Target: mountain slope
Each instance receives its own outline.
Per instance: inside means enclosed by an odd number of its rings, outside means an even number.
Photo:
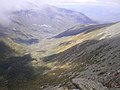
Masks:
[[[94,88],[95,90],[110,90],[108,89],[114,90],[120,90],[117,88],[120,88],[120,77],[119,79],[120,73],[120,56],[119,58],[120,52],[120,46],[119,48],[120,40],[120,36],[119,38],[120,33],[120,29],[119,27],[120,23],[117,23],[117,24],[110,26],[104,31],[104,35],[97,39],[97,41],[95,37],[94,38],[90,40],[86,40],[79,44],[65,51],[55,55],[45,58],[45,60],[48,64],[50,63],[52,64],[53,62],[53,68],[45,75],[47,75],[46,78],[49,77],[53,77],[49,80],[51,80],[51,89],[49,86],[49,90],[55,89],[56,88],[56,90],[60,88],[58,84],[58,80],[63,89],[60,90],[65,90],[64,87],[68,88],[68,90],[73,89],[77,89],[90,90],[90,88]],[[82,82],[80,83],[81,79],[83,82],[86,81],[90,82],[92,81],[96,83],[97,83],[100,83],[109,88],[104,88],[104,89],[101,87],[100,89],[95,87],[96,86],[92,86],[92,83],[89,83],[89,85],[85,84],[86,85],[84,86]],[[74,85],[74,84],[78,86],[80,88],[76,88]],[[95,33],[98,34],[102,34],[100,33]],[[52,83],[52,81],[54,82],[56,83]],[[87,89],[85,89],[86,87],[87,85]],[[79,78],[79,79],[77,79],[75,78]],[[56,87],[54,87],[55,84]],[[59,80],[58,78],[59,76]],[[99,85],[101,84],[97,84]],[[46,88],[45,90],[47,90]],[[80,78],[80,81],[79,80]],[[79,81],[76,81],[77,80]]]
[[[104,24],[92,25],[84,25],[80,26],[82,25],[75,26],[61,33],[56,36],[53,37],[55,38],[59,38],[63,37],[76,35],[81,33],[84,32],[85,33],[90,32],[97,29],[104,28],[113,24],[116,24],[114,23],[106,23],[108,24]]]
[[[104,38],[105,32],[107,29],[108,28],[111,26],[117,24],[115,23],[110,23],[112,24],[108,24],[92,25],[85,25],[87,26],[83,25],[85,26],[78,25],[72,28],[74,29],[70,29],[70,31],[69,30],[64,33],[65,34],[69,33],[70,32],[72,34],[73,34],[74,30],[76,32],[78,29],[78,33],[79,31],[81,32],[76,35],[77,34],[73,35],[68,34],[70,36],[64,36],[60,38],[52,38],[44,40],[39,44],[34,45],[36,46],[33,45],[29,48],[33,48],[32,49],[31,51],[36,50],[38,53],[44,51],[40,56],[43,55],[43,56],[46,55],[50,55],[62,52],[68,49],[77,44],[81,43],[86,40],[90,40],[95,38],[96,40],[101,39],[102,39],[102,35]],[[43,48],[38,48],[41,47]],[[81,31],[82,29],[82,33]]]
[[[70,40],[75,40],[78,42],[71,45],[70,44],[64,45],[68,48],[63,48],[64,50],[58,53],[57,54],[54,50],[54,55],[43,57],[45,58],[39,57],[37,58],[39,59],[31,58],[30,56],[26,57],[28,58],[18,57],[11,58],[19,61],[14,64],[11,65],[17,68],[17,64],[19,65],[18,66],[26,60],[28,60],[29,61],[22,66],[24,67],[20,67],[16,69],[12,68],[13,69],[9,71],[12,72],[10,73],[17,72],[19,69],[22,74],[21,75],[15,74],[16,77],[12,77],[14,78],[7,80],[10,81],[6,84],[10,87],[6,87],[11,90],[16,90],[20,89],[25,90],[27,89],[32,90],[69,90],[73,89],[94,90],[119,90],[120,86],[120,77],[119,79],[120,71],[120,67],[119,69],[120,63],[120,56],[119,58],[120,50],[120,23],[116,23],[111,25],[104,28],[99,28],[90,32],[86,33],[81,33],[77,35],[70,37],[66,37],[65,41]],[[26,71],[30,74],[29,70],[33,71],[32,77],[27,74]],[[56,48],[60,48],[59,44],[64,42],[62,42],[57,41],[58,39],[55,41],[59,42],[57,47],[53,47]],[[21,68],[26,67],[22,72]],[[21,58],[23,61],[21,62],[20,63]],[[45,48],[48,49],[49,51],[49,48]],[[64,46],[63,43],[62,46]],[[38,56],[40,55],[39,53]],[[30,67],[31,69],[28,68]]]

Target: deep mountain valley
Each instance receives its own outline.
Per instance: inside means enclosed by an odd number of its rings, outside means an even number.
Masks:
[[[10,24],[2,25],[4,24],[0,23],[0,90],[119,90],[120,88],[120,22],[104,23],[100,24],[91,19],[85,15],[79,12],[69,10],[48,5],[48,6],[41,9],[22,10],[9,13]]]

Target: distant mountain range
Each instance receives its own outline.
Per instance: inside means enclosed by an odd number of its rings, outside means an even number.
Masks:
[[[89,18],[83,14],[78,12],[73,11],[64,9],[62,8],[58,8],[53,6],[49,6],[49,5],[39,9],[22,10],[11,12],[9,14],[10,20],[10,24],[8,25],[1,25],[0,28],[0,35],[8,36],[10,38],[16,42],[24,43],[29,44],[37,43],[44,38],[46,38],[54,36],[76,25],[81,24],[91,24],[96,23]]]

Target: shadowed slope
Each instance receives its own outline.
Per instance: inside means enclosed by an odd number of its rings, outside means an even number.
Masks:
[[[60,38],[69,36],[73,36],[79,34],[83,32],[86,33],[94,31],[94,30],[104,28],[114,24],[117,24],[115,23],[110,23],[108,24],[103,24],[95,25],[91,25],[80,27],[80,28],[76,26],[65,31],[61,33],[54,37],[52,38]]]

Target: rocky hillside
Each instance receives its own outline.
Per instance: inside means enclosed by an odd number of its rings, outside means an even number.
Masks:
[[[107,27],[103,29],[98,29],[99,32],[100,30],[103,31],[99,33],[95,33],[96,31],[85,33],[84,35],[89,34],[94,32],[94,38],[86,40],[84,40],[79,44],[65,51],[55,55],[47,57],[43,60],[49,65],[50,63],[52,67],[50,71],[49,71],[45,74],[47,79],[50,78],[49,79],[49,80],[50,81],[46,80],[46,83],[48,83],[49,82],[49,88],[46,84],[46,89],[43,90],[50,90],[54,89],[66,90],[78,89],[79,90],[119,90],[120,88],[120,56],[119,58],[120,50],[119,52],[120,46],[119,48],[120,39],[119,34],[120,36],[120,29],[119,27],[120,23],[117,23],[117,24]]]
[[[12,53],[14,54],[14,53],[13,49],[11,49],[3,43],[1,43],[2,47],[4,47],[7,49],[0,49],[7,54],[8,49],[11,54],[11,56],[8,57],[2,60],[0,66],[0,89],[3,90],[71,90],[75,89],[82,90],[119,90],[120,88],[120,34],[120,23],[116,23],[100,28],[96,28],[96,29],[88,31],[89,32],[84,31],[79,34],[71,36],[54,39],[49,39],[45,41],[51,40],[49,41],[51,42],[45,42],[34,46],[34,45],[30,46],[32,52],[28,52],[31,54],[29,54],[18,56],[13,56]],[[43,57],[40,55],[44,53]]]

